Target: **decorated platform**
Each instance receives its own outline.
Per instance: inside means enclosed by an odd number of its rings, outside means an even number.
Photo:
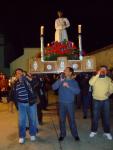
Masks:
[[[95,57],[86,56],[82,59],[84,60],[68,60],[67,57],[57,57],[57,60],[55,61],[46,61],[42,62],[41,59],[42,58],[35,58],[35,57],[30,59],[29,64],[29,72],[34,73],[58,73],[62,72],[65,68],[65,67],[69,66],[73,68],[75,72],[92,72],[96,70],[96,64]]]
[[[87,56],[85,52],[83,51],[82,46],[82,40],[81,29],[81,25],[78,25],[78,46],[76,46],[76,44],[74,42],[65,40],[60,42],[54,41],[50,43],[49,42],[45,48],[44,45],[44,31],[43,33],[44,28],[45,27],[41,26],[41,35],[40,39],[41,43],[41,51],[37,53],[34,57],[30,58],[29,59],[29,72],[34,73],[58,73],[62,72],[65,68],[65,67],[69,66],[73,68],[75,72],[91,72],[96,70],[96,62],[95,57],[91,56]]]

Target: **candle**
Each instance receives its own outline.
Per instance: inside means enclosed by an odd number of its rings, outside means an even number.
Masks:
[[[50,43],[48,43],[47,45],[49,48],[50,44]]]
[[[40,33],[42,35],[44,35],[44,26],[41,26]]]
[[[72,42],[72,47],[74,47],[74,42]]]
[[[78,33],[81,33],[81,25],[78,25]]]

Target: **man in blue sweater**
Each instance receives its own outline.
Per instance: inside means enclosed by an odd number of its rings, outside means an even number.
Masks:
[[[65,128],[66,121],[66,117],[68,113],[69,116],[69,122],[72,135],[75,139],[77,141],[79,141],[80,140],[78,135],[75,119],[75,105],[74,101],[75,95],[80,93],[80,90],[77,82],[73,79],[72,80],[73,72],[74,72],[72,68],[70,67],[66,67],[66,69],[64,71],[64,78],[62,78],[62,77],[55,82],[52,86],[53,90],[54,90],[58,89],[59,97],[59,106],[60,122],[60,134],[59,141],[63,141],[66,135],[66,126]]]

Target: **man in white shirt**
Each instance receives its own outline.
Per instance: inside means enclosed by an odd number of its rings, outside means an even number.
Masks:
[[[58,11],[57,13],[59,18],[58,17],[55,21],[55,30],[56,28],[55,35],[55,41],[61,42],[65,40],[68,41],[68,37],[66,29],[67,28],[70,26],[70,23],[68,19],[63,17],[63,12],[62,11]]]

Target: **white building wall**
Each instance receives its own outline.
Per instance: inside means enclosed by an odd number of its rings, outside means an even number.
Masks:
[[[30,57],[34,57],[36,54],[40,52],[40,48],[24,48],[24,54],[12,62],[10,64],[10,74],[14,74],[12,73],[14,72],[16,68],[21,68],[26,71],[28,72],[29,68],[29,59]]]
[[[95,50],[97,51],[93,53],[93,52],[89,54],[95,56],[96,60],[96,64],[98,69],[101,65],[106,65],[110,68],[113,68],[113,45],[109,45],[111,46],[108,46],[98,50]]]

